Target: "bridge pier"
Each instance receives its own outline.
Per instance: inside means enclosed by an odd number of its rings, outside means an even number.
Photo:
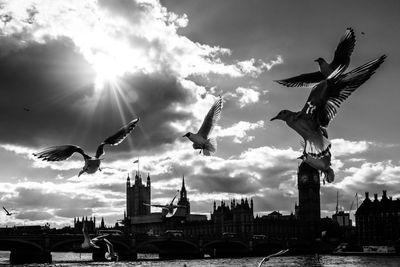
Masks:
[[[35,263],[51,263],[52,261],[52,256],[50,251],[29,251],[11,250],[10,257],[10,263],[13,264]]]

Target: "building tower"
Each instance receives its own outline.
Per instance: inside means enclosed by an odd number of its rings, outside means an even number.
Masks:
[[[151,198],[151,186],[150,177],[148,174],[147,180],[147,184],[143,186],[140,173],[136,172],[134,183],[131,187],[130,178],[128,174],[126,185],[126,194],[127,206],[126,204],[127,210],[127,218],[129,219],[136,216],[146,215],[150,215],[150,207],[144,205],[144,203],[150,204]]]
[[[184,176],[183,174],[182,183],[182,187],[181,187],[179,200],[177,204],[180,205],[186,206],[185,213],[185,214],[187,217],[190,213],[190,203],[188,198],[187,197],[187,192],[185,187],[185,183]]]
[[[300,233],[300,237],[304,240],[314,241],[318,237],[320,233],[319,229],[320,215],[320,179],[319,172],[304,162],[299,165],[298,171],[298,186],[299,196],[298,215],[300,222],[301,226]]]

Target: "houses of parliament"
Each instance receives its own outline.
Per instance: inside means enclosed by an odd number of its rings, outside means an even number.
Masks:
[[[140,173],[136,172],[133,182],[128,174],[126,185],[126,213],[124,221],[131,233],[153,235],[162,235],[168,230],[181,230],[186,237],[195,237],[220,236],[224,233],[233,233],[239,237],[246,238],[256,235],[264,235],[271,239],[310,238],[314,239],[319,233],[320,208],[319,181],[319,173],[307,164],[301,164],[298,169],[298,178],[299,200],[298,205],[295,205],[295,212],[285,216],[276,211],[264,216],[254,216],[254,204],[252,199],[244,199],[227,201],[222,201],[218,204],[214,201],[210,218],[209,220],[206,215],[192,214],[190,210],[190,202],[186,190],[184,177],[183,176],[177,205],[185,206],[177,209],[173,217],[166,218],[166,211],[151,213],[149,207],[143,204],[151,202],[151,179],[148,173],[145,184]]]

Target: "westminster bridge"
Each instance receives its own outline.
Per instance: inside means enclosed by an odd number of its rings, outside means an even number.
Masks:
[[[235,237],[207,238],[191,238],[176,236],[154,236],[130,237],[123,235],[111,235],[106,238],[112,242],[115,251],[119,256],[119,260],[126,261],[132,261],[137,259],[137,253],[146,252],[150,248],[157,249],[160,259],[185,258],[201,258],[208,254],[213,257],[236,257],[252,255],[262,255],[277,251],[285,247],[284,242],[274,242],[264,239],[243,239]],[[80,250],[80,245],[83,241],[83,234],[23,234],[21,235],[8,235],[0,236],[0,250],[5,251],[10,251],[10,263],[26,263],[30,262],[49,263],[53,260],[50,252],[91,252],[94,261],[105,261],[104,256],[106,249],[104,242],[99,242],[100,249],[84,250]]]

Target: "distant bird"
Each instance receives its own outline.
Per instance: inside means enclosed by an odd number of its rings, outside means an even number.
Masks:
[[[22,109],[27,112],[30,112],[31,110],[29,108],[25,107]]]
[[[288,252],[290,250],[288,249],[284,250],[282,250],[274,254],[272,254],[268,256],[263,258],[258,265],[258,267],[261,267],[262,266],[264,262],[268,261],[271,257],[276,257],[284,254]]]
[[[110,261],[118,261],[119,259],[118,255],[114,252],[113,244],[108,240],[105,238],[103,238],[103,240],[106,244],[107,248],[108,251],[105,254],[105,258]]]
[[[323,127],[327,127],[330,121],[334,118],[341,103],[345,100],[359,87],[369,79],[386,59],[386,55],[382,55],[382,56],[366,63],[356,68],[349,72],[343,74],[345,67],[340,66],[326,79],[320,82],[315,86],[312,89],[304,107],[303,107],[302,112],[310,115]]]
[[[173,203],[176,198],[178,193],[177,192],[171,202],[166,204],[167,205],[163,205],[153,204],[143,203],[143,205],[157,207],[167,211],[166,217],[168,218],[174,216],[177,209],[178,208],[184,208],[187,206],[181,205],[174,205]]]
[[[202,151],[204,156],[209,156],[216,151],[217,147],[216,138],[209,138],[209,135],[213,128],[217,123],[220,118],[223,105],[223,101],[221,95],[219,98],[213,105],[207,114],[198,132],[194,134],[190,132],[186,133],[183,137],[187,137],[191,141],[193,142],[193,149],[200,149],[200,154]]]
[[[3,205],[3,210],[5,211],[6,215],[6,216],[10,216],[14,214],[13,212],[9,212]]]
[[[42,151],[33,155],[43,160],[48,161],[58,161],[65,160],[72,156],[72,154],[76,152],[81,154],[85,160],[85,164],[82,170],[79,172],[78,177],[85,172],[89,174],[95,173],[99,169],[101,172],[100,165],[101,160],[100,158],[104,153],[103,145],[110,145],[114,146],[120,144],[127,136],[136,126],[139,121],[139,118],[133,120],[121,128],[114,134],[105,139],[98,147],[95,156],[93,157],[88,156],[79,146],[71,145],[65,145],[49,147]]]
[[[275,81],[278,83],[288,87],[306,87],[311,86],[325,79],[336,69],[340,66],[343,66],[345,70],[350,62],[350,57],[354,49],[356,41],[353,29],[348,27],[345,33],[340,40],[334,54],[334,57],[331,63],[328,63],[321,57],[315,60],[313,60],[319,64],[319,71],[300,75],[294,77]]]
[[[365,32],[362,31],[361,34],[364,35],[365,35]]]
[[[82,229],[84,239],[83,243],[81,245],[81,249],[88,250],[86,249],[94,248],[98,249],[100,248],[96,243],[108,236],[108,234],[99,236],[92,239],[90,238],[86,227],[84,223]]]

